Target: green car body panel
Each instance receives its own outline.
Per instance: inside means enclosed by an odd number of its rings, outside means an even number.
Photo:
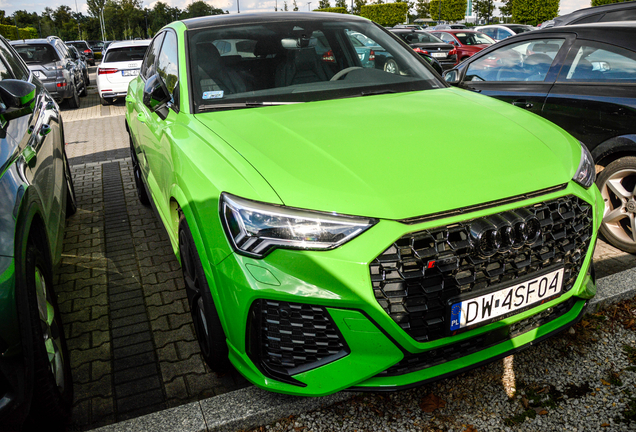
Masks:
[[[539,117],[505,103],[470,92],[449,88],[246,109],[193,113],[189,92],[185,25],[179,21],[168,26],[177,33],[179,54],[179,110],[169,109],[163,121],[143,104],[144,81],[140,75],[129,84],[126,119],[145,185],[179,258],[178,209],[182,211],[190,228],[226,336],[231,363],[255,385],[275,392],[318,397],[348,388],[396,389],[447,375],[504,355],[564,328],[577,319],[595,290],[590,264],[603,211],[597,187],[586,189],[572,180],[581,159],[581,144],[561,129]],[[593,234],[574,288],[555,299],[499,321],[430,342],[417,342],[387,314],[375,298],[369,271],[370,263],[404,234],[450,225],[570,195],[576,196],[593,206]],[[228,239],[219,214],[221,194],[225,192],[245,199],[295,208],[373,218],[378,223],[336,249],[322,251],[277,249],[260,259],[237,253]],[[342,358],[292,376],[304,386],[281,381],[265,374],[246,352],[250,305],[259,299],[324,306],[349,348]],[[403,359],[406,354],[431,350],[515,323],[572,298],[577,300],[569,312],[540,327],[473,354],[407,374],[384,377],[375,376]],[[412,224],[400,220],[488,203],[559,186],[563,188],[540,195]],[[462,119],[462,127],[429,126],[424,134],[417,124],[444,125],[445,112]]]

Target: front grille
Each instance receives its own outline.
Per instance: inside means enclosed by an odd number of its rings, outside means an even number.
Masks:
[[[447,336],[449,331],[447,312],[451,300],[460,296],[476,297],[488,292],[489,288],[498,284],[513,284],[516,279],[540,274],[545,268],[564,266],[563,293],[571,289],[582,266],[593,232],[593,210],[591,205],[577,197],[569,195],[563,197],[514,210],[537,218],[541,227],[541,235],[533,244],[495,254],[487,258],[479,254],[470,233],[471,220],[443,227],[435,228],[408,234],[399,239],[370,264],[371,279],[376,299],[389,316],[408,334],[419,342],[431,341]]]
[[[349,349],[344,339],[325,308],[321,306],[268,300],[256,300],[252,306],[250,314],[250,337],[248,341],[248,353],[256,365],[262,367],[264,373],[278,379],[306,371],[343,357],[349,353]]]
[[[489,332],[483,333],[469,339],[422,353],[406,355],[404,359],[377,375],[379,377],[397,376],[417,371],[470,355],[508,340],[548,323],[569,312],[573,307],[578,299],[571,297],[569,300],[513,324]]]

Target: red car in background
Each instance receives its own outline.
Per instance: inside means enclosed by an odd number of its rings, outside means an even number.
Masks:
[[[458,63],[470,57],[483,49],[497,42],[494,39],[480,32],[472,30],[466,30],[450,29],[448,30],[440,30],[430,31],[430,33],[447,43],[449,43],[455,46],[457,50],[457,63]]]

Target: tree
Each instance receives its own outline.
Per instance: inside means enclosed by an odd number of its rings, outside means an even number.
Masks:
[[[297,1],[296,0],[292,0],[293,7],[293,11],[298,11],[299,9],[297,3]]]
[[[329,0],[320,0],[319,2],[318,9],[323,9],[330,8],[331,6]]]
[[[558,15],[560,0],[512,0],[512,17],[515,22],[535,25],[551,19]]]
[[[337,7],[342,7],[346,8],[347,6],[347,1],[345,0],[336,0],[335,5]]]
[[[223,10],[214,7],[208,4],[204,1],[199,0],[192,3],[187,6],[185,10],[185,14],[187,18],[191,18],[204,16],[215,15],[223,14]]]
[[[284,9],[282,10],[287,11],[288,11],[288,7],[287,2],[286,0],[284,2]]]
[[[366,0],[354,0],[354,4],[351,13],[355,15],[360,15],[360,13],[361,7],[367,4]]]
[[[417,16],[421,18],[425,18],[429,16],[429,8],[430,4],[428,0],[417,0],[416,4],[415,5],[415,9]]]
[[[504,5],[499,7],[499,11],[503,17],[511,17],[512,15],[512,10],[513,0],[503,0]]]
[[[439,5],[440,0],[430,0],[429,8],[429,12],[432,19],[438,21],[458,21],[464,19],[467,6],[467,0],[441,0],[441,17],[438,17]]]
[[[489,23],[495,9],[495,6],[493,0],[473,0],[473,10],[476,15],[478,19],[483,19],[485,22]]]

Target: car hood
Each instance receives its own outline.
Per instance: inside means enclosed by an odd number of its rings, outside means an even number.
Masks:
[[[264,177],[286,206],[389,219],[399,219],[424,215],[501,199],[565,183],[571,179],[580,159],[580,148],[577,141],[559,128],[535,115],[497,100],[459,89],[443,89],[217,112],[200,113],[195,117],[241,154]]]

